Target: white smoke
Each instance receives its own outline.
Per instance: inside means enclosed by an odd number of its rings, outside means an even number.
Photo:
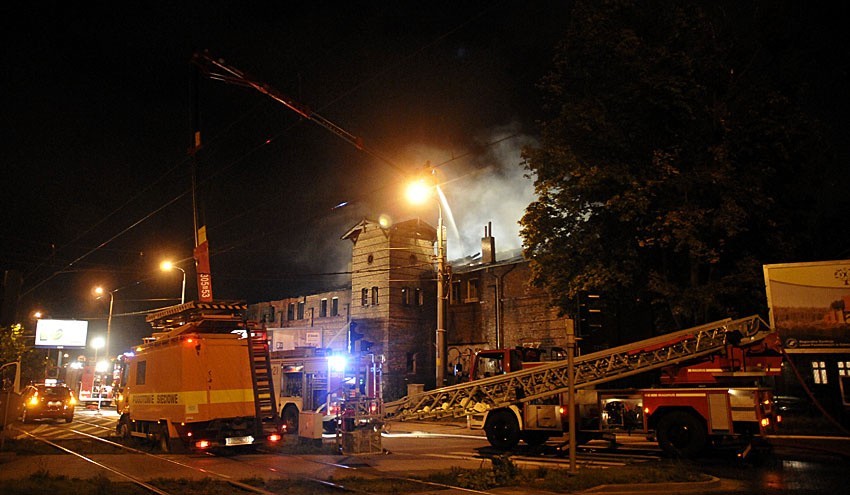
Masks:
[[[484,235],[484,227],[492,221],[492,234],[495,238],[497,253],[519,248],[523,245],[519,233],[519,222],[527,206],[535,199],[533,180],[524,176],[529,173],[521,164],[521,151],[524,146],[536,144],[532,137],[519,133],[517,124],[494,129],[478,137],[477,144],[481,151],[477,153],[454,153],[459,159],[434,160],[438,156],[453,156],[444,150],[429,150],[425,154],[420,147],[416,154],[422,156],[430,156],[431,163],[439,167],[438,177],[448,202],[449,210],[443,212],[447,231],[447,255],[450,260],[476,255],[481,252],[481,239]]]

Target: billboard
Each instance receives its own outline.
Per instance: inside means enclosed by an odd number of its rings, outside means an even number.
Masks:
[[[768,306],[770,310],[770,324],[779,334],[788,352],[803,352],[816,349],[822,350],[843,349],[850,351],[850,260],[763,265]]]
[[[84,320],[64,320],[40,319],[37,323],[36,330],[35,347],[48,348],[86,348],[86,343],[88,322]]]

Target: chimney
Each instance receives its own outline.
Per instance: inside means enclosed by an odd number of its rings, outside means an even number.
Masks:
[[[481,254],[482,252],[482,263],[487,264],[496,263],[495,240],[492,234],[492,222],[488,222],[488,224],[485,228],[485,232],[482,241]]]

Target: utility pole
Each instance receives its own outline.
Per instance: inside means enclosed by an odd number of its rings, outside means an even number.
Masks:
[[[575,392],[575,376],[574,359],[576,343],[575,328],[574,319],[566,319],[567,341],[568,379],[568,407],[569,413],[568,417],[569,429],[569,472],[573,474],[577,473],[576,466],[576,415]]]
[[[444,247],[445,237],[441,206],[438,199],[439,212],[437,233],[438,251],[437,298],[436,360],[436,388],[445,386],[446,351],[445,307],[444,309],[445,297],[446,256]]]

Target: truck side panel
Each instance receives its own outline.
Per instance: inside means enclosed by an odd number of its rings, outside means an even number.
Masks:
[[[129,396],[130,411],[134,420],[157,421],[164,419],[174,423],[202,422],[220,418],[255,416],[253,390],[248,359],[247,342],[231,334],[203,334],[180,337],[160,345],[142,349],[131,361],[128,387],[125,393]]]

